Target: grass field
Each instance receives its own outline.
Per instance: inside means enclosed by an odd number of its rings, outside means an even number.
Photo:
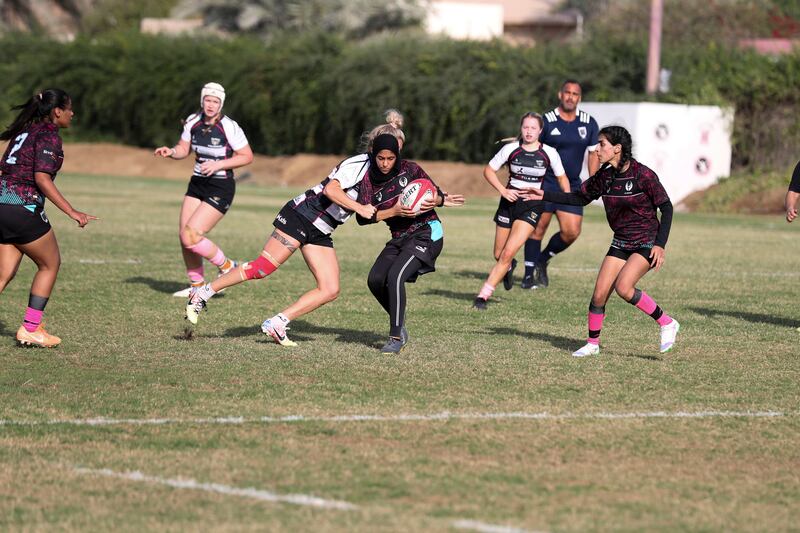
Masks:
[[[800,522],[800,314],[797,304],[800,278],[800,225],[788,225],[779,218],[676,214],[664,270],[639,284],[683,325],[675,350],[663,356],[658,353],[658,327],[650,318],[614,296],[608,306],[601,356],[579,360],[569,356],[585,340],[585,317],[596,271],[611,237],[601,209],[590,208],[580,241],[551,264],[551,287],[542,291],[500,290],[485,314],[469,308],[491,264],[494,200],[472,200],[463,208],[444,211],[445,249],[436,271],[409,288],[408,326],[412,341],[399,357],[382,356],[378,350],[388,333],[388,321],[366,287],[366,273],[389,234],[384,225],[361,228],[351,221],[334,235],[343,273],[340,299],[292,323],[290,335],[300,346],[289,349],[270,343],[259,331],[259,324],[313,285],[302,259],[295,257],[268,279],[241,285],[212,300],[191,340],[184,340],[183,301],[169,295],[185,285],[176,232],[178,211],[185,184],[153,180],[62,176],[57,183],[74,205],[103,219],[81,231],[52,207],[48,211],[62,247],[63,267],[46,315],[49,330],[65,339],[61,347],[49,351],[16,347],[13,338],[25,307],[33,267],[27,261],[0,300],[0,530],[61,530],[478,531],[732,531],[796,531]],[[233,258],[253,259],[261,248],[278,208],[297,191],[243,185],[232,210],[211,235]]]

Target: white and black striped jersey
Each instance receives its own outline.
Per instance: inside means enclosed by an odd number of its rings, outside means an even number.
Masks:
[[[190,115],[187,119],[180,139],[189,142],[192,150],[196,155],[196,159],[193,172],[194,176],[203,177],[200,168],[201,164],[207,161],[217,161],[227,159],[233,156],[234,151],[242,149],[249,144],[244,132],[235,121],[226,116],[222,117],[213,127],[205,124],[202,120],[202,113]],[[233,169],[226,169],[218,171],[210,177],[217,178],[233,178]]]
[[[552,169],[553,173],[558,176],[564,174],[564,169],[558,152],[550,146],[540,143],[539,148],[533,151],[524,150],[519,141],[514,141],[503,146],[489,162],[489,166],[496,171],[507,164],[509,168],[509,186],[518,189],[541,188],[543,178],[548,169]]]
[[[333,169],[329,175],[320,183],[294,199],[296,211],[310,221],[317,229],[326,234],[332,233],[336,227],[342,224],[351,216],[353,212],[331,201],[323,192],[326,185],[333,179],[339,181],[341,188],[350,199],[357,200],[361,183],[368,171],[370,163],[368,154],[358,154],[343,161]]]

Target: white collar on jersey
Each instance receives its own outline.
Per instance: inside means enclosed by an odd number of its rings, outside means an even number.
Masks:
[[[579,122],[588,124],[590,121],[590,115],[586,112],[581,110],[580,107],[576,107],[576,117]],[[560,118],[559,108],[561,108],[557,106],[552,112],[555,116]]]

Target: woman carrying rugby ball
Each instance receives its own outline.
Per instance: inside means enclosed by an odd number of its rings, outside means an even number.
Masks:
[[[401,159],[399,141],[392,135],[379,135],[374,140],[370,154],[370,168],[362,183],[359,193],[358,203],[371,204],[377,209],[372,218],[356,217],[360,226],[384,220],[389,227],[392,237],[378,256],[368,276],[368,286],[375,297],[389,315],[390,321],[389,339],[380,351],[385,354],[398,354],[408,341],[408,334],[404,325],[406,303],[405,282],[414,283],[419,275],[435,271],[435,262],[443,247],[443,228],[434,208],[438,206],[460,206],[465,202],[462,195],[449,195],[439,190],[422,168],[414,162]],[[433,192],[431,197],[421,202],[418,208],[404,206],[401,200],[405,188],[416,180],[422,180],[420,194],[428,190]]]

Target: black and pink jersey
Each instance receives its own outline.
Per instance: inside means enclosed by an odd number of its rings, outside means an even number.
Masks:
[[[36,208],[44,206],[45,198],[35,182],[35,172],[48,173],[53,181],[62,165],[64,156],[62,146],[62,141],[59,135],[57,126],[48,122],[38,122],[31,125],[9,142],[0,165],[0,204],[22,205],[32,211]]]
[[[632,158],[627,170],[619,174],[612,166],[604,167],[582,184],[576,195],[584,197],[587,202],[602,197],[608,222],[614,233],[612,246],[625,250],[631,250],[665,244],[655,242],[660,226],[656,207],[669,202],[669,198],[657,175],[651,169]]]
[[[433,183],[433,181],[421,167],[413,161],[401,160],[398,174],[390,179],[385,183],[377,185],[370,180],[368,174],[362,182],[358,197],[359,203],[374,205],[378,211],[385,210],[393,207],[399,200],[404,188],[413,181],[419,179],[427,179]],[[441,227],[438,216],[434,210],[430,210],[412,218],[396,216],[385,220],[394,238],[409,234],[428,226],[437,228]]]
[[[522,189],[541,188],[545,174],[549,170],[556,176],[564,175],[565,171],[559,154],[555,149],[541,142],[536,150],[530,151],[523,148],[518,140],[503,146],[490,161],[489,166],[497,172],[503,165],[508,165],[509,171],[509,179],[508,186],[515,189]]]
[[[196,155],[193,175],[197,177],[204,177],[200,170],[200,166],[207,161],[217,161],[231,158],[235,151],[242,149],[249,144],[244,132],[237,123],[225,115],[213,127],[203,123],[203,113],[190,115],[186,120],[181,136],[181,140],[189,142],[192,150]],[[213,174],[211,178],[233,178],[233,169],[222,169]]]

